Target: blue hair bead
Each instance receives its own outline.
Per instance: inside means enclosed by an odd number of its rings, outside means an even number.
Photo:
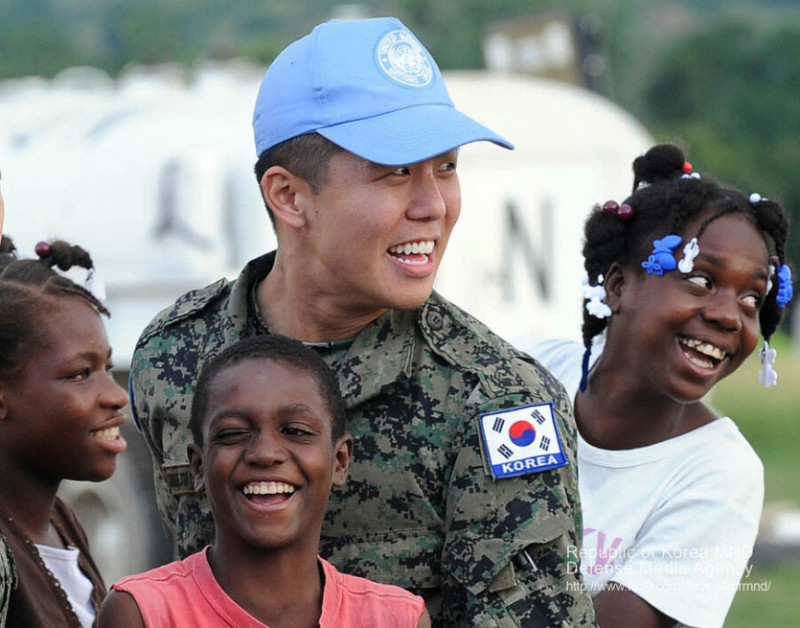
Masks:
[[[674,270],[677,266],[677,262],[674,256],[674,249],[683,241],[679,235],[670,234],[661,239],[656,239],[653,243],[654,249],[648,260],[642,263],[642,267],[647,270],[648,274],[656,273],[659,277],[666,271]]]
[[[793,291],[791,270],[786,264],[778,264],[778,268],[777,272],[778,278],[778,291],[776,297],[777,302],[780,308],[785,308],[792,299],[793,297]]]

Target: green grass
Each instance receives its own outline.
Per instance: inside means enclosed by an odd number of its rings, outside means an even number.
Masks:
[[[800,590],[800,562],[781,565],[762,566],[756,565],[748,578],[743,579],[740,589],[735,598],[725,624],[725,628],[781,627],[800,627],[800,602],[797,595]],[[750,591],[745,586],[754,585]],[[769,590],[757,590],[760,586]]]
[[[775,345],[779,351],[775,366],[779,375],[778,386],[764,390],[758,382],[759,363],[757,350],[739,370],[717,386],[713,391],[712,404],[718,412],[731,416],[763,461],[765,470],[765,506],[779,504],[800,509],[800,492],[797,487],[800,473],[800,355],[791,353],[785,338],[777,338]],[[726,628],[800,626],[800,560],[794,559],[781,564],[755,564],[750,576],[744,579],[725,623]],[[769,590],[748,589],[747,584],[767,585]]]
[[[713,391],[712,404],[718,412],[731,416],[763,461],[765,468],[766,493],[765,503],[789,502],[800,509],[800,494],[797,489],[797,481],[800,476],[800,375],[800,355],[791,353],[785,338],[779,338],[775,343],[778,350],[778,356],[775,366],[779,376],[778,386],[766,389],[757,382],[760,364],[756,350],[740,369],[717,386]]]

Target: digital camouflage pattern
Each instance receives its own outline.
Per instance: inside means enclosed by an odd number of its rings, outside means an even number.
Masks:
[[[401,586],[423,596],[436,626],[594,626],[593,610],[575,562],[581,536],[576,469],[576,433],[569,403],[561,385],[535,362],[498,338],[479,322],[435,294],[417,310],[390,311],[366,327],[349,346],[321,353],[337,371],[356,445],[347,485],[331,495],[320,552],[342,571]],[[234,284],[224,280],[186,295],[156,317],[141,336],[132,361],[131,386],[134,412],[153,454],[160,512],[175,536],[180,557],[198,550],[213,540],[213,523],[205,498],[193,492],[185,449],[191,438],[188,423],[194,383],[204,364],[222,349],[254,330],[248,323],[248,296],[254,283],[269,272],[274,259],[274,253],[251,262]],[[479,435],[479,414],[552,400],[568,466],[497,481],[490,475]]]
[[[0,533],[0,626],[6,626],[9,605],[12,591],[17,587],[17,574],[11,551],[7,544],[4,536]]]

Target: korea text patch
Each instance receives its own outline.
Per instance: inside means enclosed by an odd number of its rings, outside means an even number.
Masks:
[[[480,415],[481,430],[492,474],[496,479],[538,472],[563,466],[568,462],[563,451],[555,420],[552,402],[548,402],[504,410]]]

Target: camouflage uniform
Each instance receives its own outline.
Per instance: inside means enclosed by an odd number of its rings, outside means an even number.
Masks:
[[[575,428],[569,403],[561,385],[534,361],[502,341],[474,319],[435,294],[416,310],[389,311],[362,330],[352,342],[323,351],[323,357],[337,370],[355,441],[354,459],[345,488],[332,491],[320,551],[342,571],[401,586],[424,596],[435,624],[451,626],[565,626],[594,625],[593,609],[576,568],[581,526],[578,501]],[[192,492],[185,447],[192,437],[187,426],[195,380],[204,363],[223,348],[249,333],[257,333],[248,310],[254,284],[270,271],[275,254],[252,260],[234,284],[224,280],[187,294],[157,316],[141,336],[134,354],[131,376],[133,408],[155,460],[156,484],[161,515],[176,534],[180,556],[196,551],[213,539],[213,524],[205,498]],[[487,468],[477,426],[480,413],[552,400],[569,464],[561,468],[495,481]]]
[[[11,592],[16,588],[17,582],[17,574],[12,554],[6,543],[5,538],[0,533],[0,626],[5,626],[8,612],[8,608],[11,596]]]

